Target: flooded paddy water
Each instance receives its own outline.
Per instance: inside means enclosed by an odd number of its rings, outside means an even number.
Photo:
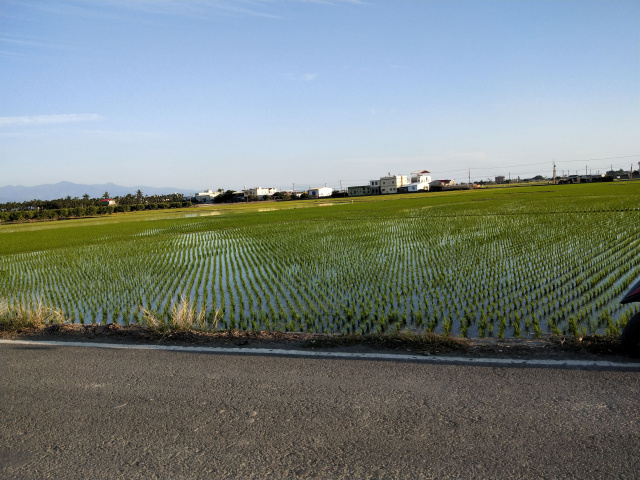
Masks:
[[[43,304],[61,310],[77,323],[140,323],[142,309],[166,320],[172,308],[184,298],[212,319],[217,310],[221,319],[216,328],[366,334],[401,330],[426,331],[461,336],[531,337],[549,333],[579,334],[614,332],[635,312],[638,306],[618,304],[628,284],[640,276],[640,227],[638,212],[596,211],[557,215],[464,215],[464,210],[453,216],[442,208],[415,207],[372,216],[346,205],[336,218],[330,212],[323,217],[257,210],[259,215],[274,215],[274,222],[254,221],[250,211],[220,228],[215,210],[184,214],[186,220],[174,225],[142,228],[133,235],[88,245],[0,256],[0,295],[10,306]]]

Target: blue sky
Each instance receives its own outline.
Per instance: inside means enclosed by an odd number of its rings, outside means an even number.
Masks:
[[[289,0],[111,1],[0,0],[0,185],[34,185],[62,181],[181,187],[187,189],[322,185],[359,185],[389,172],[403,174],[426,168],[436,177],[466,181],[468,168],[475,180],[501,175],[550,175],[554,158],[560,172],[636,167],[640,158],[640,2],[636,0],[577,0],[315,1]]]

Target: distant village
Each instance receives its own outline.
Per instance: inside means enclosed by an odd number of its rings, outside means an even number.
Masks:
[[[256,187],[232,192],[219,190],[215,191],[209,190],[195,194],[193,200],[197,203],[219,203],[222,196],[228,196],[222,201],[247,201],[264,200],[270,198],[305,198],[314,199],[339,196],[346,196],[351,197],[405,193],[424,192],[435,190],[452,189],[455,185],[454,180],[446,179],[432,180],[431,173],[427,170],[420,170],[407,175],[387,175],[374,180],[370,180],[367,185],[349,186],[346,191],[342,190],[337,191],[330,187],[324,186],[309,188],[305,190],[291,190],[281,191],[272,187]],[[468,188],[468,186],[461,186],[458,188]]]
[[[481,188],[486,182],[456,184],[453,179],[432,179],[430,170],[419,170],[407,175],[393,175],[389,172],[386,176],[371,180],[366,185],[350,186],[345,190],[336,190],[328,186],[310,187],[305,190],[279,190],[273,187],[260,187],[246,188],[240,191],[225,191],[221,189],[214,191],[210,189],[184,198],[195,203],[202,203],[245,202],[272,199],[316,199],[330,197],[352,197],[437,191]],[[524,181],[548,181],[555,184],[565,184],[603,182],[624,179],[628,175],[628,179],[640,178],[639,171],[612,171],[605,174],[568,174],[556,177],[554,169],[554,175],[551,179],[540,175]],[[519,177],[513,179],[503,176],[497,176],[489,183],[496,185],[516,183],[522,182]]]
[[[587,172],[571,174],[563,171],[561,175],[556,176],[555,165],[552,177],[548,178],[541,175],[524,179],[499,176],[475,183],[457,183],[452,179],[433,179],[429,170],[419,170],[407,175],[394,175],[390,173],[377,179],[370,180],[368,184],[352,186],[337,190],[327,186],[318,186],[300,190],[279,190],[273,187],[260,187],[246,188],[240,191],[218,189],[214,191],[210,189],[194,194],[175,193],[160,195],[146,195],[140,190],[133,194],[112,197],[107,191],[99,198],[91,198],[86,192],[81,198],[69,196],[53,200],[42,200],[34,199],[30,201],[0,203],[0,222],[15,221],[48,220],[128,212],[132,211],[177,208],[216,203],[229,203],[274,200],[318,199],[332,197],[355,197],[437,191],[472,189],[493,185],[527,184],[532,183],[566,184],[636,180],[640,179],[640,161],[637,170],[609,170],[604,174]]]

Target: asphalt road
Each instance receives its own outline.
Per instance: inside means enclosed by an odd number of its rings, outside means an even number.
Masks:
[[[0,350],[1,479],[145,478],[439,478],[589,478],[640,478],[640,371],[549,368],[443,365],[387,361],[321,359],[15,345],[3,344]]]

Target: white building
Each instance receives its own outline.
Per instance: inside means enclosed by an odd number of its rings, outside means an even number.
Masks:
[[[431,182],[431,176],[429,171],[427,170],[422,170],[420,171],[416,171],[411,173],[411,182],[414,183],[427,183],[427,184]]]
[[[427,170],[422,170],[420,171],[412,172],[411,177],[411,183],[407,185],[407,191],[410,192],[424,191],[428,191],[431,180],[430,172]]]
[[[319,188],[315,188],[308,190],[308,194],[310,198],[316,198],[329,197],[333,194],[333,189],[330,187],[317,187]]]
[[[408,192],[429,191],[429,183],[421,182],[413,182],[407,185],[406,184],[407,189],[407,193]]]
[[[215,192],[210,189],[206,190],[208,191],[197,193],[195,196],[196,201],[200,203],[212,203],[215,197],[219,195],[218,191]]]
[[[277,188],[272,188],[254,187],[256,188],[245,189],[244,192],[246,196],[255,196],[261,199],[266,198],[264,197],[270,196],[278,192]]]
[[[398,192],[398,188],[409,184],[409,178],[404,175],[395,175],[391,176],[389,173],[389,176],[383,177],[380,178],[380,194],[394,194]]]

